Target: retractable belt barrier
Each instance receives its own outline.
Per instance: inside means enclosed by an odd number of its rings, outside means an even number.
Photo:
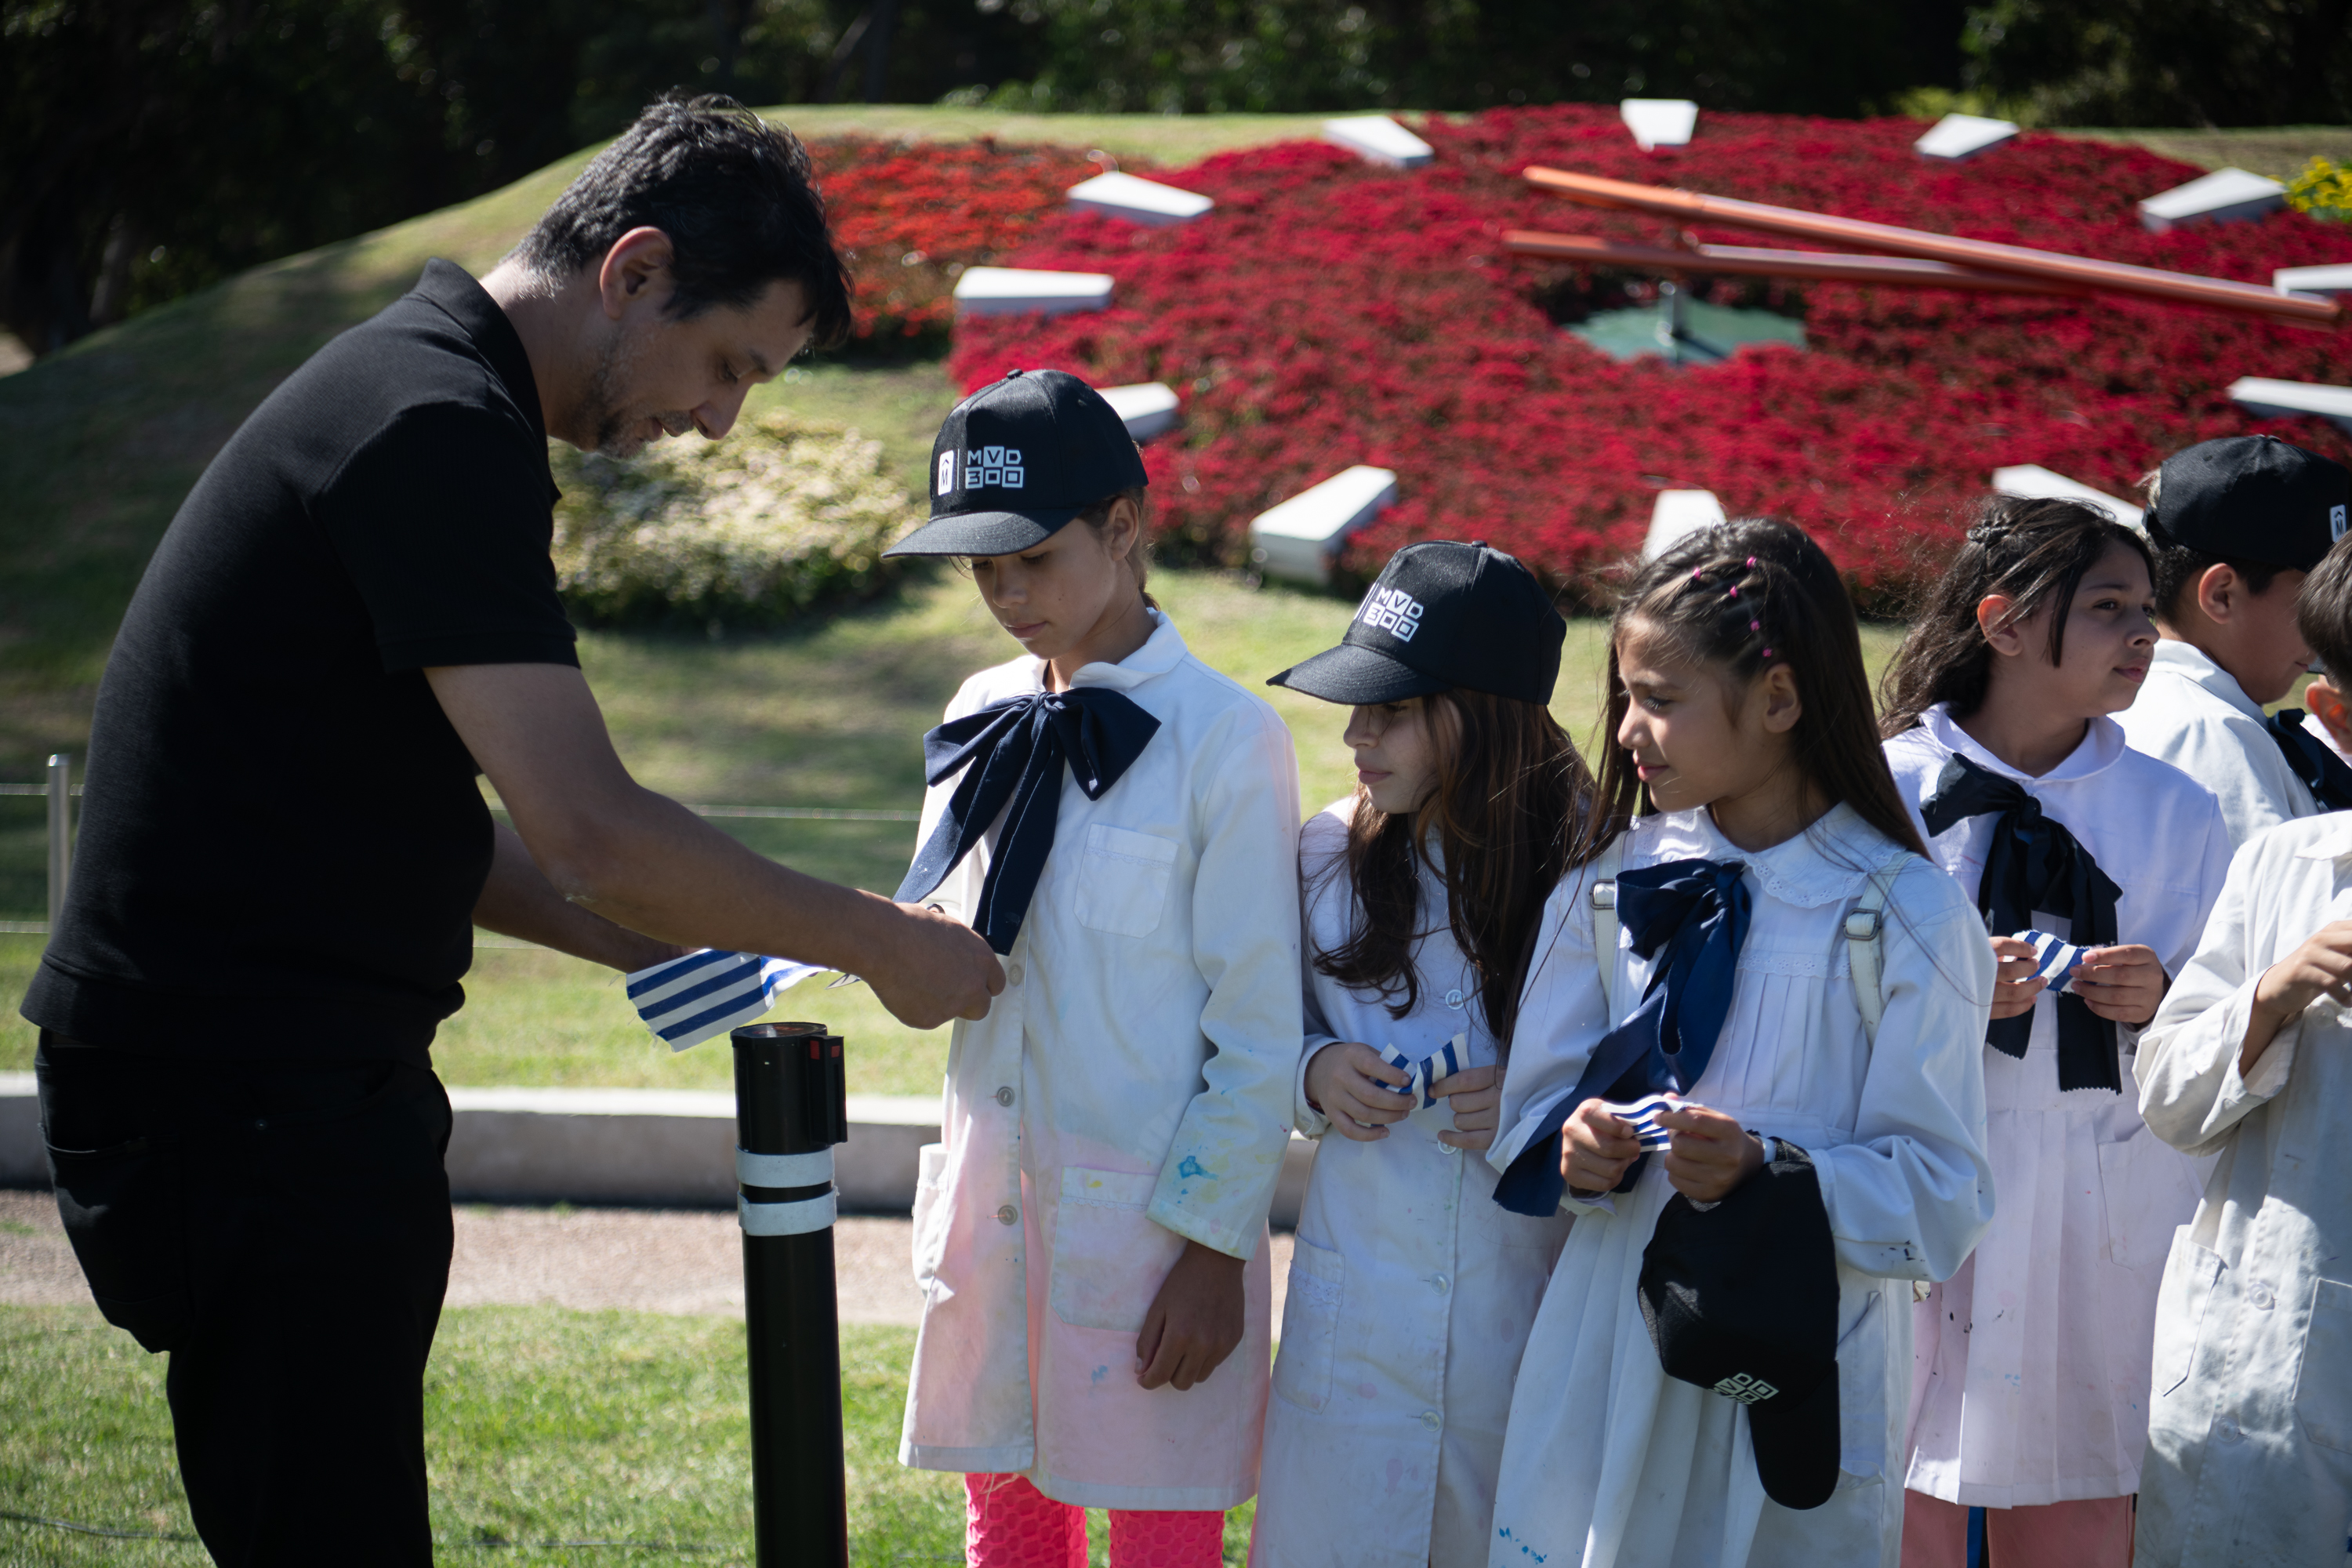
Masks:
[[[836,1204],[833,1148],[847,1137],[843,1041],[817,1023],[765,1023],[731,1031],[738,1110],[739,1215],[743,1234],[756,1551],[759,1568],[847,1568],[845,1455],[834,1236]]]

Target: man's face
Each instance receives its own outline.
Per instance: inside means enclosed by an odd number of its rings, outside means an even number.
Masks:
[[[635,457],[652,440],[697,429],[706,439],[719,439],[731,428],[751,387],[774,378],[801,350],[810,335],[804,290],[795,280],[776,280],[749,307],[717,306],[684,321],[666,314],[667,278],[628,293],[593,364],[565,439],[616,459]]]

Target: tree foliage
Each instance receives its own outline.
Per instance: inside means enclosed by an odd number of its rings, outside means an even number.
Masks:
[[[2342,122],[2352,119],[2352,0],[1998,0],[1969,11],[1964,37],[1969,84],[2045,123],[2117,126],[2205,125],[2237,126]]]

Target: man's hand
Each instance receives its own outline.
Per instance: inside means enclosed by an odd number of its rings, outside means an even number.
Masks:
[[[1561,1173],[1571,1190],[1591,1196],[1612,1191],[1643,1151],[1632,1124],[1608,1111],[1598,1098],[1583,1101],[1562,1127]]]
[[[2323,927],[2284,959],[2265,971],[2257,981],[2240,1059],[2241,1076],[2250,1072],[2278,1032],[2324,994],[2347,1005],[2352,1005],[2352,921],[2336,921]]]
[[[1762,1141],[1747,1131],[1732,1116],[1701,1107],[1686,1105],[1659,1111],[1654,1121],[1674,1134],[1663,1163],[1671,1185],[1695,1203],[1718,1203],[1768,1163]]]
[[[1990,1016],[1997,1021],[2028,1013],[2043,990],[2047,989],[2047,982],[2035,975],[2037,959],[2032,944],[2010,936],[1996,936],[1990,939],[1999,964],[1995,994]]]
[[[2149,1024],[2161,1004],[2169,982],[2156,953],[2145,945],[2128,944],[2088,949],[2071,980],[2072,987],[2095,1016],[2138,1028]]]
[[[1171,1384],[1181,1392],[1205,1381],[1242,1342],[1244,1330],[1244,1260],[1190,1240],[1154,1300],[1137,1341],[1138,1384],[1147,1390]]]
[[[914,1029],[930,1029],[957,1016],[978,1021],[988,1014],[990,997],[1001,993],[1005,984],[1003,970],[984,939],[961,922],[928,908],[904,903],[894,906],[899,918],[894,926],[886,921],[887,944],[880,949],[877,961],[869,960],[862,976],[892,1015]]]
[[[1409,1075],[1386,1062],[1365,1043],[1339,1042],[1322,1047],[1309,1061],[1305,1076],[1306,1095],[1329,1120],[1334,1129],[1352,1141],[1379,1141],[1389,1136],[1386,1125],[1404,1119],[1412,1110],[1412,1099],[1390,1086],[1409,1082]]]
[[[1467,1151],[1483,1151],[1492,1146],[1498,1126],[1504,1068],[1492,1065],[1464,1069],[1439,1081],[1431,1090],[1435,1096],[1451,1098],[1455,1127],[1438,1132],[1439,1142]]]

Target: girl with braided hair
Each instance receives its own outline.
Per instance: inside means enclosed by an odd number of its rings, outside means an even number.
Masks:
[[[2169,1241],[2197,1205],[2200,1172],[2147,1131],[2125,1060],[2194,949],[2229,865],[2229,833],[2213,795],[2175,767],[2130,749],[2113,714],[2131,705],[2148,672],[2156,635],[2147,548],[2136,532],[2069,500],[1999,499],[1986,505],[1885,678],[1886,758],[1933,855],[1979,908],[2000,974],[1981,1055],[2000,1207],[1972,1258],[1916,1306],[1916,1360],[1906,1466],[1906,1568],[1958,1568],[1965,1560],[1969,1508],[1984,1507],[1990,1554],[2007,1568],[2121,1568],[2131,1557],[2132,1507],[2147,1436],[2154,1311]]]
[[[1972,911],[1953,881],[1927,861],[1879,749],[1854,614],[1836,569],[1814,542],[1789,525],[1749,520],[1696,534],[1641,571],[1616,609],[1608,668],[1608,737],[1577,863],[1546,905],[1513,1036],[1495,1146],[1498,1202],[1527,1214],[1568,1206],[1576,1215],[1521,1361],[1505,1439],[1488,1557],[1493,1568],[1895,1564],[1899,1552],[1901,1423],[1909,1374],[1912,1282],[1949,1275],[1990,1219],[1979,1046],[1995,966]],[[1695,1341],[1768,1349],[1800,1375],[1756,1365],[1700,1370]],[[1632,1101],[1663,1092],[1675,1108],[1633,1120]],[[1743,1284],[1720,1267],[1743,1257],[1759,1264]]]

